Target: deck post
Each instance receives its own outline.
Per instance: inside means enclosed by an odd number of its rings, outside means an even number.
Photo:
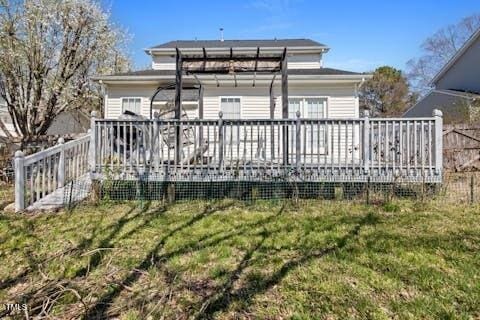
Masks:
[[[65,158],[64,141],[63,137],[60,137],[58,141],[58,145],[60,146],[60,151],[58,167],[58,186],[59,188],[64,187],[65,183]]]
[[[295,152],[296,160],[296,164],[297,170],[299,170],[301,165],[301,121],[300,117],[301,115],[300,111],[297,110],[296,115],[296,123],[295,121],[296,127],[295,131],[296,135],[296,148]]]
[[[91,139],[89,147],[89,166],[90,172],[94,173],[96,168],[97,148],[96,141],[97,141],[96,137],[97,133],[96,126],[96,122],[95,122],[98,116],[98,115],[97,111],[92,111],[91,114],[91,130],[90,137]]]
[[[224,142],[223,123],[223,112],[221,111],[219,112],[218,129],[219,146],[218,150],[219,154],[218,153],[219,159],[219,168],[220,170],[223,166],[223,154]]]
[[[24,153],[20,150],[15,152],[14,164],[15,174],[15,212],[21,211],[25,209],[25,180],[24,161],[24,157],[25,159]]]
[[[369,174],[370,168],[370,136],[370,125],[369,114],[369,110],[364,110],[364,114],[363,143],[363,147],[362,154],[364,165],[364,173],[365,175]]]
[[[434,138],[435,144],[435,174],[440,175],[442,174],[443,162],[443,115],[442,111],[438,109],[433,109],[433,116],[435,120],[435,140]]]

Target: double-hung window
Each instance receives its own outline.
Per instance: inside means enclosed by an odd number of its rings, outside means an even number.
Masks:
[[[289,98],[289,119],[296,119],[296,112],[299,111],[302,118],[313,119],[322,119],[327,117],[327,98],[309,97],[304,97],[300,98]],[[302,133],[301,140],[305,147],[303,150],[308,155],[326,154],[327,136],[326,135],[327,130],[324,124],[316,123],[311,125],[309,124],[304,126],[305,133]],[[289,139],[293,139],[296,137],[292,137]]]
[[[241,118],[241,102],[239,97],[220,97],[220,109],[223,114],[223,119],[228,120],[233,120]],[[239,143],[239,131],[238,133],[239,127],[237,126],[227,126],[225,130],[225,140],[227,144],[231,142],[234,143]]]
[[[122,98],[122,113],[126,111],[129,111],[137,114],[141,114],[141,98],[128,97],[126,98]]]

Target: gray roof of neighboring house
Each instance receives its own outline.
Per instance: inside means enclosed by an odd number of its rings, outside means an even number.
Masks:
[[[360,73],[330,68],[318,68],[314,69],[288,69],[288,74],[291,75],[362,75],[365,73]],[[146,70],[141,70],[122,73],[104,76],[100,76],[96,77],[98,79],[106,77],[115,77],[154,76],[175,76],[175,70],[158,70],[148,69]],[[254,74],[252,73],[244,72],[243,74]]]
[[[452,122],[453,120],[468,119],[468,110],[465,108],[471,101],[480,99],[480,95],[454,90],[432,90],[420,100],[412,107],[405,112],[403,116],[406,117],[431,117],[434,109],[438,109],[442,111],[446,122]]]
[[[470,37],[462,46],[439,71],[433,78],[430,82],[433,86],[434,85],[449,71],[451,67],[455,65],[465,52],[479,39],[480,39],[480,28],[474,32]]]
[[[47,135],[57,135],[74,134],[87,132],[90,127],[90,117],[81,110],[70,110],[62,113],[57,116],[53,121],[51,125],[47,131]]]
[[[175,40],[151,47],[150,49],[175,48],[226,48],[241,48],[264,47],[277,48],[290,47],[316,47],[327,48],[326,45],[310,39],[265,39],[263,40],[223,40],[225,41],[217,40]]]

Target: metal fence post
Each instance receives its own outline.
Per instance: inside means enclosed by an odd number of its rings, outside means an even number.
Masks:
[[[223,157],[224,141],[223,122],[223,113],[221,110],[219,113],[218,127],[219,133],[218,131],[219,143],[219,147],[218,151],[219,153],[219,168],[222,168],[223,164]]]
[[[442,174],[443,162],[443,114],[441,110],[435,109],[433,111],[433,116],[435,120],[435,172],[438,176]]]
[[[25,157],[23,151],[19,150],[15,152],[14,164],[15,174],[15,212],[21,211],[25,209],[25,178],[24,159]]]
[[[66,168],[65,163],[65,157],[64,142],[64,138],[60,137],[58,141],[58,145],[59,145],[61,149],[60,150],[59,160],[58,167],[58,186],[59,188],[64,186],[65,184],[65,178],[66,174],[65,169]]]
[[[475,185],[474,176],[472,173],[470,181],[470,202],[473,206],[474,202],[474,187]]]
[[[300,169],[301,161],[301,122],[300,115],[301,117],[300,111],[297,111],[296,114],[296,148],[295,150],[296,154],[295,160],[296,158],[296,165],[297,169]]]
[[[96,120],[98,116],[98,115],[97,111],[92,111],[91,114],[91,131],[90,135],[91,139],[89,147],[89,166],[90,172],[95,172],[96,167],[97,151],[96,141],[97,141],[96,137],[97,133],[96,126]]]
[[[370,157],[371,155],[369,154],[370,150],[370,129],[369,112],[368,110],[364,110],[364,118],[363,139],[363,153],[362,155],[364,163],[364,173],[368,175],[370,168]]]

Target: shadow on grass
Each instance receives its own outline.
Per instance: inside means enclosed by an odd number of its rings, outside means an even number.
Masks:
[[[107,312],[109,307],[116,297],[118,297],[125,287],[129,287],[136,282],[144,271],[145,271],[151,266],[157,265],[160,261],[164,260],[166,256],[159,255],[158,251],[165,245],[166,241],[179,232],[191,226],[217,211],[225,210],[233,204],[231,203],[215,207],[208,205],[205,208],[200,214],[193,216],[190,220],[175,228],[162,237],[160,241],[155,246],[136,267],[131,270],[121,283],[108,293],[101,297],[95,304],[85,315],[85,319],[102,319],[107,318]],[[180,254],[180,251],[175,254]],[[174,254],[169,254],[170,256]]]
[[[228,279],[222,287],[218,288],[217,292],[213,296],[209,297],[202,302],[199,312],[195,315],[195,319],[209,319],[213,317],[215,313],[225,310],[235,301],[240,301],[244,304],[248,304],[255,296],[266,291],[270,288],[277,284],[292,270],[313,260],[321,258],[338,250],[346,246],[349,242],[354,240],[358,235],[362,227],[378,223],[377,217],[369,213],[349,232],[344,236],[338,239],[333,245],[319,250],[304,252],[296,258],[288,261],[281,266],[278,270],[268,277],[262,279],[258,279],[248,281],[238,289],[233,290],[235,282],[239,279],[244,270],[250,265],[250,261],[254,253],[262,246],[265,241],[273,232],[264,230],[261,234],[262,238],[253,248],[246,253],[236,268],[230,275]]]
[[[83,239],[79,244],[60,253],[42,260],[36,259],[30,254],[26,255],[29,262],[29,266],[13,277],[0,281],[0,290],[12,287],[27,280],[30,274],[38,269],[45,263],[62,255],[74,253],[83,253],[86,249],[91,247],[92,243],[97,239],[99,235],[103,235],[107,232],[109,233],[101,239],[98,246],[89,250],[94,252],[87,266],[80,269],[75,273],[73,279],[80,277],[85,276],[102,262],[103,256],[100,249],[112,246],[113,241],[122,230],[126,224],[140,217],[145,219],[142,223],[120,237],[123,238],[141,229],[153,219],[168,209],[168,206],[163,206],[149,211],[151,203],[147,202],[143,207],[134,214],[131,214],[138,208],[135,206],[130,207],[120,218],[103,228],[98,225],[94,228],[91,236]],[[28,302],[30,308],[35,308],[36,302],[32,300],[38,290],[43,290],[48,284],[38,289],[34,289],[20,296],[15,300],[20,303]],[[48,281],[52,287],[63,281],[59,279]],[[1,312],[0,317],[7,315],[9,313]]]

